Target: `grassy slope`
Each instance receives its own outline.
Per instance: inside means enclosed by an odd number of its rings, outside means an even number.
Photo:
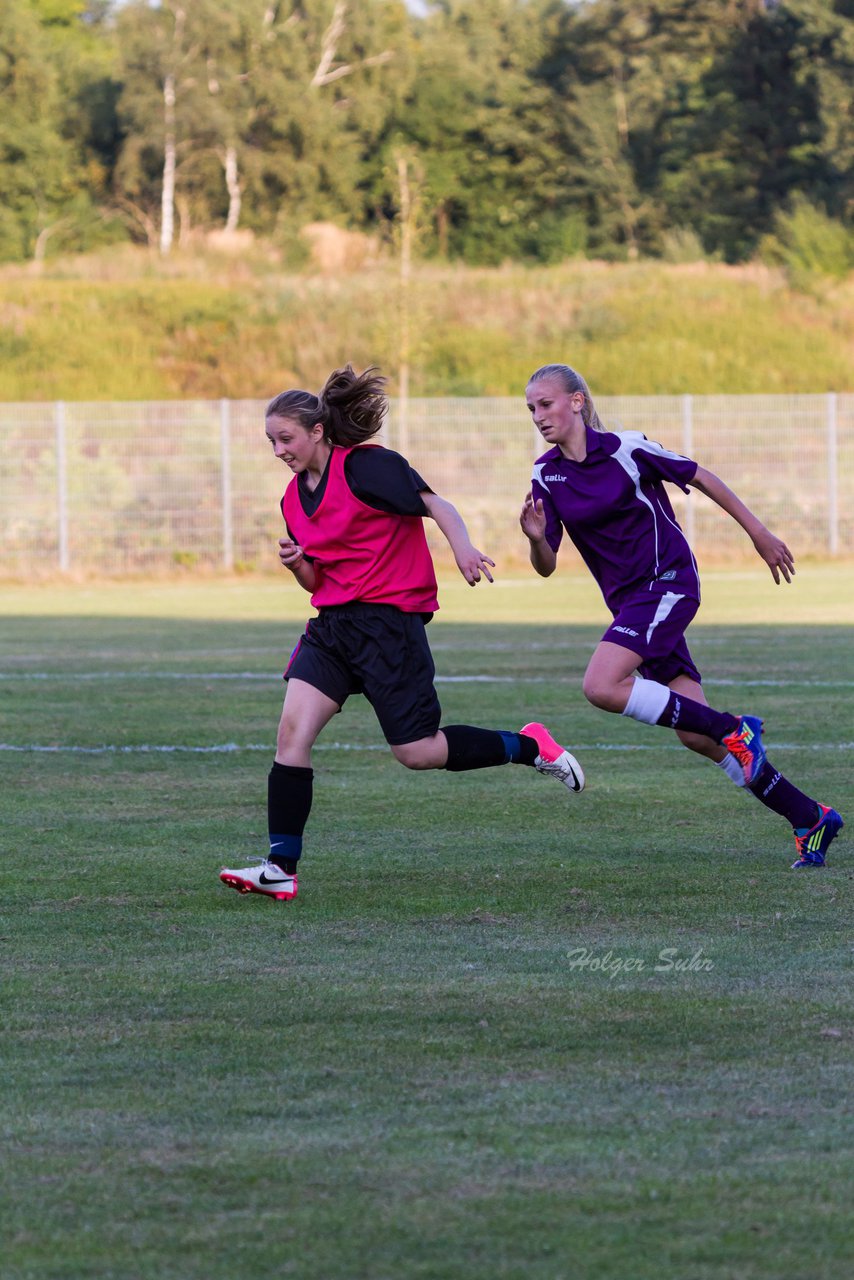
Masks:
[[[850,282],[814,296],[792,292],[778,275],[758,268],[644,263],[631,266],[572,262],[557,268],[480,270],[425,265],[416,272],[411,299],[413,395],[517,395],[531,369],[545,360],[563,359],[582,369],[600,394],[752,393],[848,390],[854,385],[854,286]],[[375,362],[394,374],[399,361],[400,302],[395,271],[388,263],[337,277],[285,274],[258,251],[236,264],[212,257],[177,257],[164,266],[141,252],[55,263],[41,277],[6,268],[0,278],[0,397],[8,400],[262,397],[286,384],[318,385],[331,367],[348,359],[361,366]]]

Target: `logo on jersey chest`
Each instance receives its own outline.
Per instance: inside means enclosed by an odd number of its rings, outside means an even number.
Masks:
[[[566,476],[559,474],[552,474],[550,475],[544,475],[543,479],[545,483],[566,482]]]

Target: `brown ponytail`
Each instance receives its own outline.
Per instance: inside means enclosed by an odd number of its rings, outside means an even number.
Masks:
[[[348,446],[367,440],[381,430],[388,406],[385,390],[386,379],[378,374],[377,366],[371,366],[359,376],[350,364],[335,371],[328,378],[320,394],[320,401],[326,412],[322,420],[326,427],[326,434],[333,444]]]
[[[266,417],[283,417],[296,420],[307,430],[318,423],[324,426],[324,436],[331,444],[349,446],[363,442],[381,430],[388,407],[384,377],[380,376],[376,367],[372,365],[360,375],[348,364],[330,374],[319,395],[301,390],[286,391],[275,397],[267,406]]]

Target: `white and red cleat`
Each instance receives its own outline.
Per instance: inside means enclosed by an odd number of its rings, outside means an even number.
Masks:
[[[583,790],[585,785],[585,777],[581,767],[573,755],[553,738],[543,724],[534,722],[526,725],[520,730],[520,734],[533,738],[537,744],[538,752],[534,765],[538,772],[553,777],[564,784],[571,792],[577,793]]]
[[[257,865],[241,869],[222,868],[219,877],[223,883],[241,893],[257,893],[269,896],[279,901],[292,900],[297,896],[298,886],[296,875],[284,872],[280,867],[265,858]]]

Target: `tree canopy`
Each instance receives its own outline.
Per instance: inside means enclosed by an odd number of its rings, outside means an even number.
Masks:
[[[416,7],[392,0],[6,0],[0,42],[0,260],[21,260],[123,237],[147,241],[165,253],[195,231],[247,229],[276,239],[317,218],[389,236],[400,211],[396,158],[404,154],[418,191],[420,252],[485,264],[511,259],[547,262],[582,252],[614,259],[666,254],[687,238],[698,251],[733,262],[749,258],[770,238],[792,235],[811,218],[835,228],[836,262],[852,266],[851,227],[854,210],[854,5],[848,0],[439,0]]]

